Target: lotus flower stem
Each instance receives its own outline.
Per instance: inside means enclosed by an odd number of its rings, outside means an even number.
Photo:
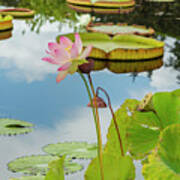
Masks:
[[[100,168],[101,180],[104,180],[103,164],[103,153],[102,142],[101,131],[100,122],[98,110],[96,98],[96,96],[92,80],[90,73],[88,74],[88,78],[91,89],[92,92],[95,100],[95,109],[96,117],[96,121],[97,129],[96,127],[98,142],[98,147],[99,151],[98,149],[99,153],[98,151],[99,158]],[[91,104],[92,106],[93,108],[93,103]]]
[[[98,96],[98,92],[101,90],[106,96],[108,101],[108,105],[111,112],[114,123],[118,138],[120,145],[121,155],[124,156],[124,153],[122,141],[120,134],[120,132],[117,122],[116,117],[113,110],[111,105],[111,101],[109,95],[108,94],[103,88],[99,87],[98,87],[96,91],[96,96]]]
[[[87,90],[91,105],[93,113],[95,125],[96,125],[97,143],[98,141],[98,155],[100,167],[100,170],[101,180],[104,180],[103,166],[102,155],[102,143],[101,134],[100,127],[97,122],[97,119],[99,119],[99,115],[98,117],[95,109],[95,108],[94,108],[91,94],[90,89],[87,82],[85,78],[81,72],[79,72],[80,75],[86,87],[86,91]],[[97,110],[97,105],[96,107]],[[92,83],[92,80],[91,81]],[[94,91],[94,88],[93,89]]]

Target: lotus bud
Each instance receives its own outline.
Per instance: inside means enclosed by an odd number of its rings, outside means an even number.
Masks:
[[[96,106],[96,104],[98,108],[106,108],[107,106],[103,99],[97,96],[96,95],[96,99],[95,96],[92,100],[93,107],[97,107]],[[88,107],[92,107],[91,105],[91,101],[90,103],[88,103],[87,107],[88,105]]]
[[[90,59],[89,58],[88,63],[85,63],[79,66],[79,70],[83,73],[90,73],[94,68],[94,60]]]

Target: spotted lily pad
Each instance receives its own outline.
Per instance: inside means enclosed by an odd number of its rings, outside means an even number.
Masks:
[[[154,179],[159,180],[167,180],[165,179],[172,180],[180,180],[180,124],[175,124],[167,127],[161,134],[157,152],[154,152],[153,154],[148,157],[148,161],[144,164],[143,169],[143,174],[145,178],[145,180],[150,180]]]
[[[33,131],[33,124],[23,121],[19,120],[10,119],[6,119],[2,118],[4,119],[0,119],[0,135],[16,135],[21,134],[28,133]]]
[[[160,41],[150,38],[143,37],[135,35],[117,35],[112,38],[105,34],[101,33],[80,33],[81,38],[84,46],[93,45],[93,48],[89,56],[89,58],[96,59],[102,59],[107,60],[107,59],[116,61],[117,60],[141,60],[157,58],[162,56],[164,51],[163,49],[164,45],[164,43]],[[74,41],[74,34],[68,34],[64,36],[66,36]],[[58,35],[57,40],[59,43],[59,36]]]
[[[19,172],[30,175],[41,175],[45,176],[48,171],[48,165],[51,161],[58,160],[58,158],[57,156],[43,155],[36,155],[32,156],[27,156],[18,158],[15,160],[8,163],[8,169],[13,172]],[[66,174],[73,173],[82,169],[83,168],[81,165],[72,162],[67,159],[65,160],[64,169]]]
[[[87,30],[93,32],[97,32],[104,33],[109,35],[126,34],[133,34],[145,36],[152,36],[154,34],[154,30],[151,28],[147,28],[144,26],[135,25],[131,25],[119,23],[120,24],[106,23],[108,24],[100,23],[89,23],[87,27]]]
[[[47,153],[51,154],[52,155],[60,156],[65,155],[68,157],[73,158],[81,158],[85,159],[92,158],[96,157],[97,153],[97,145],[95,144],[89,144],[85,142],[66,142],[64,143],[50,144],[44,147],[43,150]]]

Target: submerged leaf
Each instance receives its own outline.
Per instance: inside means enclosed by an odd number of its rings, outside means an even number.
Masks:
[[[135,179],[135,169],[132,158],[129,156],[119,157],[121,156],[115,156],[108,153],[104,153],[103,156],[104,180],[131,180]],[[92,160],[85,174],[85,180],[99,180],[101,179],[100,174],[99,165],[99,161],[97,157],[96,158]]]
[[[30,175],[46,175],[46,174],[48,170],[48,163],[55,160],[58,160],[58,158],[57,156],[43,155],[38,155],[34,156],[27,156],[18,158],[15,160],[8,163],[8,169],[13,172],[19,172]],[[82,169],[82,166],[76,163],[71,163],[67,158],[65,161],[64,167],[65,173],[72,173],[78,171]]]
[[[68,157],[73,158],[82,158],[87,159],[96,157],[97,153],[97,145],[95,144],[89,144],[85,142],[66,142],[64,143],[50,144],[44,147],[43,150],[47,153],[51,154],[52,155],[60,156],[65,155]]]
[[[180,180],[180,124],[175,124],[170,126],[169,126],[162,132],[159,143],[157,152],[155,152],[148,157],[148,162],[145,163],[143,167],[143,174],[146,180],[150,180],[154,179],[159,180]]]
[[[6,119],[2,118],[4,119],[0,119],[0,135],[15,135],[28,133],[33,131],[33,124],[23,121],[11,119]]]

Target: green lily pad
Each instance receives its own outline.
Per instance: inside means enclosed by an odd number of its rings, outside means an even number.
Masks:
[[[4,17],[0,15],[0,32],[7,31],[8,30],[12,30],[13,29],[13,25],[12,21],[13,17],[8,15]]]
[[[160,57],[163,55],[163,51],[164,43],[151,38],[148,38],[135,35],[117,35],[112,38],[105,34],[99,33],[80,33],[81,38],[84,46],[93,45],[93,48],[89,56],[89,57],[97,59],[101,59],[120,60],[139,60],[150,59]],[[74,34],[67,34],[69,35],[64,35],[66,36],[74,41]],[[56,40],[59,41],[59,35]]]
[[[180,124],[173,124],[175,125],[168,126],[161,134],[159,143],[158,150],[148,157],[148,162],[144,164],[143,169],[143,174],[146,180],[150,180],[154,179],[159,180],[165,179],[172,180],[180,180]]]
[[[132,125],[127,128],[127,139],[128,147],[130,152],[135,158],[139,159],[144,157],[153,150],[156,145],[157,145],[159,136],[161,131],[169,125],[174,124],[180,123],[180,103],[179,99],[180,97],[179,92],[180,90],[178,90],[171,92],[167,92],[157,93],[152,96],[152,100],[148,102],[151,104],[146,106],[150,108],[151,109],[142,112],[136,111],[132,114],[130,124]]]
[[[28,156],[22,157],[8,163],[8,169],[13,172],[19,172],[30,175],[46,175],[46,174],[48,170],[48,163],[55,160],[58,160],[58,158],[57,156],[43,155],[37,155],[35,156]],[[82,169],[83,167],[80,165],[79,164],[70,162],[67,158],[65,161],[64,168],[66,174],[73,173]]]
[[[10,180],[45,180],[45,176],[22,176],[24,177],[16,178],[10,178]]]
[[[93,7],[114,8],[127,7],[133,6],[135,5],[135,1],[133,0],[68,0],[66,1],[70,4],[88,7]]]
[[[52,155],[60,156],[65,155],[68,157],[73,158],[78,158],[87,159],[96,157],[97,153],[97,145],[95,144],[89,144],[85,142],[66,142],[64,143],[50,144],[44,147],[43,150],[47,153],[51,154]]]
[[[88,31],[104,33],[109,35],[126,34],[132,34],[146,36],[152,36],[154,34],[154,30],[151,28],[147,28],[144,26],[134,25],[122,24],[118,23],[120,24],[107,23],[109,24],[98,23],[92,24],[94,23],[90,23],[87,27],[87,29]]]
[[[23,121],[11,119],[6,119],[2,118],[4,119],[0,119],[0,135],[15,135],[28,133],[33,131],[33,124]]]
[[[135,169],[132,158],[129,156],[119,157],[121,156],[115,156],[108,153],[104,153],[103,156],[103,164],[104,176],[104,180],[131,180],[135,179]],[[101,180],[99,166],[99,162],[98,158],[94,158],[96,159],[93,159],[88,167],[87,171],[85,173],[85,180]]]

